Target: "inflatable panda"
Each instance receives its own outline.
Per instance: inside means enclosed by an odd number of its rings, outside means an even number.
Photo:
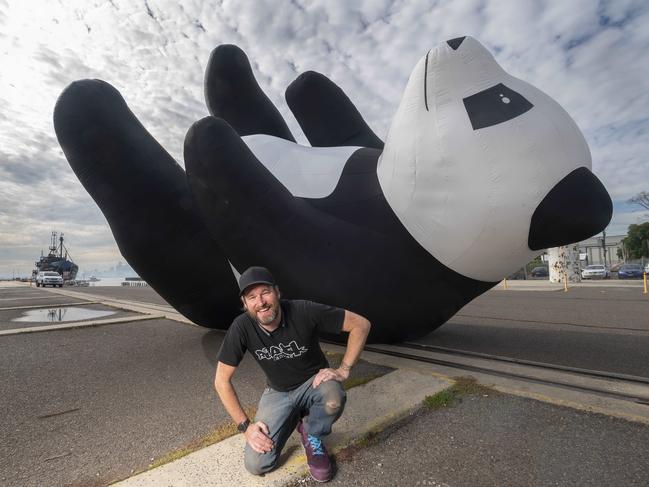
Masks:
[[[211,115],[193,124],[185,140],[185,172],[142,127],[115,89],[100,80],[75,81],[62,93],[53,114],[57,136],[72,168],[106,216],[121,251],[133,268],[160,294],[194,323],[213,328],[226,328],[238,311],[236,276],[250,265],[265,265],[274,273],[284,297],[310,299],[343,307],[367,316],[373,324],[370,342],[386,342],[417,338],[439,327],[468,302],[548,248],[580,241],[604,229],[612,215],[612,201],[600,181],[592,174],[589,148],[575,123],[555,101],[532,86],[507,74],[480,43],[468,36],[447,41],[426,53],[415,66],[384,143],[373,133],[344,93],[324,76],[308,71],[287,88],[286,100],[312,146],[297,145],[281,115],[258,87],[245,54],[235,46],[220,46],[212,53],[205,78],[206,99]]]

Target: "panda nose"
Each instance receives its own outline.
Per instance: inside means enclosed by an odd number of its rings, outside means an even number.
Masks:
[[[538,250],[565,245],[581,241],[594,235],[605,229],[611,219],[613,207],[610,197],[600,180],[588,168],[582,167],[573,171],[553,187],[537,207],[532,217],[528,240],[528,245],[531,250]]]

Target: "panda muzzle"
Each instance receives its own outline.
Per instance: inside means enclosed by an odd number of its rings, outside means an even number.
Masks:
[[[528,245],[531,250],[538,250],[576,243],[603,231],[611,220],[613,208],[611,198],[600,180],[587,167],[580,167],[569,174],[553,187],[537,207],[532,217],[528,239]]]

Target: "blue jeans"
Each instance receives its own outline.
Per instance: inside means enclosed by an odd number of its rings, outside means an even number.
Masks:
[[[266,387],[260,400],[255,420],[265,423],[269,429],[269,435],[274,445],[271,451],[262,454],[255,452],[246,442],[244,458],[245,467],[252,474],[259,475],[269,471],[276,467],[282,449],[302,416],[309,414],[303,418],[303,426],[310,435],[321,437],[330,434],[332,425],[342,414],[346,400],[346,394],[340,382],[331,380],[322,383],[316,388],[312,387],[314,376],[292,391],[282,392]]]

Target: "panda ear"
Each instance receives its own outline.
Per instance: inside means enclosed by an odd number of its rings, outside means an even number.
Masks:
[[[321,147],[346,146],[359,146],[382,149],[383,143],[370,128],[354,105],[341,88],[325,76],[313,71],[308,71],[302,74],[289,85],[285,93],[286,101],[312,146]]]
[[[255,78],[247,56],[241,49],[234,45],[220,45],[212,51],[206,70],[205,79],[205,96],[208,109],[213,116],[226,120],[237,132],[241,136],[256,134],[267,134],[296,142],[280,113],[260,88]]]

